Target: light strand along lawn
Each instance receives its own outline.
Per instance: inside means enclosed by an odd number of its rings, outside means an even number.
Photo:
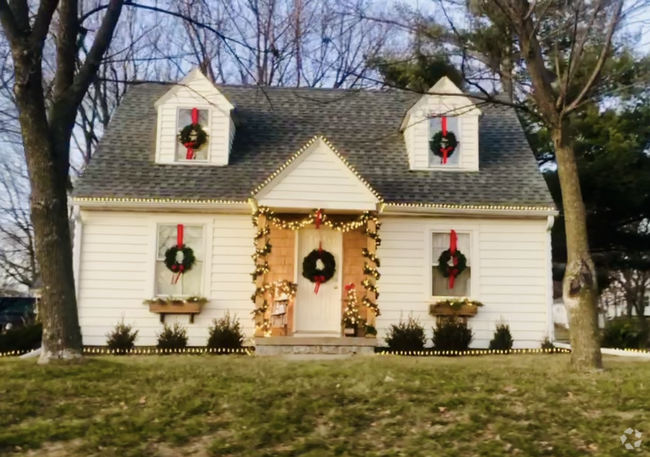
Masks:
[[[570,372],[568,355],[554,355],[465,357],[453,359],[382,356],[344,360],[303,362],[238,356],[203,356],[152,356],[88,358],[82,362],[41,366],[30,360],[0,360],[0,455],[43,456],[316,456],[529,456],[640,455],[624,449],[619,438],[628,426],[640,430],[646,439],[638,453],[650,455],[650,363],[632,359],[606,358],[606,371],[585,375]]]

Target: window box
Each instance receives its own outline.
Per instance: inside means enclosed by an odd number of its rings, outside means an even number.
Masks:
[[[445,300],[434,303],[430,305],[429,314],[433,316],[448,316],[453,315],[463,317],[470,317],[476,315],[479,307],[484,306],[479,301],[467,300]]]
[[[203,307],[207,301],[207,299],[202,297],[176,298],[168,297],[170,298],[155,298],[151,300],[146,300],[143,304],[149,304],[149,312],[160,314],[160,322],[163,323],[167,314],[186,314],[190,315],[190,323],[194,323],[194,316],[202,311]]]

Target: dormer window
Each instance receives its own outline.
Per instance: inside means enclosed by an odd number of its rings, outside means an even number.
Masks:
[[[209,158],[209,137],[208,133],[210,129],[210,112],[208,109],[188,108],[179,108],[177,112],[177,132],[179,132],[179,137],[176,146],[175,161],[180,162],[193,161],[191,162],[201,161],[206,162]],[[197,123],[200,126],[203,132],[202,138],[197,138],[197,133],[196,128],[192,129],[191,126],[196,126]],[[184,138],[181,138],[180,133],[185,129],[191,133]]]
[[[461,137],[460,120],[458,117],[437,116],[429,119],[429,166],[434,167],[441,166],[458,167],[461,162],[462,146],[460,141]]]

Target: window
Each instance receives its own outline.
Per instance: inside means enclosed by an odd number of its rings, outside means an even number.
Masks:
[[[191,270],[183,274],[176,283],[172,285],[172,280],[176,275],[165,266],[164,260],[166,251],[177,243],[177,224],[171,224],[158,225],[155,291],[156,296],[183,296],[202,295],[202,284],[204,257],[204,247],[203,238],[204,228],[200,225],[183,225],[183,243],[193,250],[196,260]]]
[[[432,296],[455,297],[468,297],[471,293],[471,238],[469,233],[457,233],[457,248],[467,259],[467,267],[460,275],[456,277],[453,289],[449,289],[449,279],[444,277],[438,270],[438,259],[443,251],[449,249],[450,243],[450,233],[439,232],[432,234]]]
[[[458,142],[458,145],[452,155],[448,157],[446,164],[443,164],[443,159],[433,153],[429,146],[429,166],[446,166],[457,167],[459,164],[459,160],[462,146],[460,143],[461,138],[459,125],[461,124],[458,117],[446,117],[447,131],[453,132]],[[442,117],[434,117],[429,119],[429,133],[428,137],[429,141],[438,132],[442,130]]]
[[[186,126],[192,123],[192,108],[186,109],[179,109],[177,119],[177,132],[179,132]],[[198,109],[199,117],[199,123],[206,132],[209,128],[209,111],[206,109]],[[209,143],[198,150],[194,150],[194,157],[192,161],[208,161],[208,150]],[[176,161],[188,161],[187,154],[187,148],[177,141],[176,144]],[[208,143],[210,140],[208,137]]]

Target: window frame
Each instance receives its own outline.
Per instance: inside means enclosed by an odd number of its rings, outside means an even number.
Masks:
[[[147,289],[146,297],[163,297],[166,295],[157,293],[156,280],[156,265],[158,261],[158,253],[159,227],[163,225],[173,225],[182,224],[190,226],[201,226],[203,230],[202,232],[203,252],[203,270],[201,276],[201,284],[198,295],[208,298],[210,298],[213,243],[212,244],[213,222],[212,218],[203,216],[177,215],[160,215],[155,217],[151,217],[149,221],[149,231],[150,235],[149,240],[148,256]],[[184,297],[189,295],[181,295]]]
[[[436,164],[431,163],[432,154],[429,144],[432,136],[431,127],[431,120],[434,118],[438,118],[442,117],[441,113],[430,113],[427,119],[427,142],[426,146],[427,154],[427,170],[447,170],[462,171],[463,167],[462,163],[463,157],[462,127],[462,116],[455,115],[445,117],[454,117],[457,121],[457,139],[459,144],[455,154],[459,154],[457,164],[450,165]]]
[[[478,291],[479,285],[479,260],[478,258],[479,232],[477,228],[458,224],[460,225],[437,225],[425,231],[426,239],[424,245],[429,253],[425,256],[426,262],[427,280],[424,281],[426,289],[425,296],[429,302],[433,303],[447,299],[464,299],[479,300],[479,295]],[[466,296],[433,295],[433,274],[432,269],[437,260],[433,258],[433,234],[445,234],[448,236],[451,230],[455,230],[458,235],[463,234],[469,235],[470,247],[470,252],[465,254],[470,260],[470,294]]]
[[[188,165],[197,164],[209,164],[211,161],[211,156],[212,144],[210,141],[212,130],[212,110],[208,107],[195,105],[191,106],[180,105],[175,107],[175,117],[176,133],[174,136],[175,141],[174,158],[174,164],[190,164]],[[200,111],[207,111],[208,115],[208,125],[203,127],[209,136],[209,140],[206,146],[206,159],[196,159],[190,160],[177,158],[177,152],[179,145],[177,137],[178,133],[182,127],[179,125],[180,117],[180,110],[189,110],[196,108]]]

